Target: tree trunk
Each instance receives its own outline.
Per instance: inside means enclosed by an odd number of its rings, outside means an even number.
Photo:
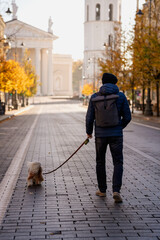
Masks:
[[[159,117],[159,82],[158,80],[156,84],[156,88],[157,94],[156,93],[157,96],[157,117]]]
[[[134,100],[134,88],[132,86],[132,113],[134,113],[134,106],[133,108]]]
[[[143,87],[142,98],[142,106],[143,116],[144,114],[145,106],[144,102],[145,94],[145,89]]]

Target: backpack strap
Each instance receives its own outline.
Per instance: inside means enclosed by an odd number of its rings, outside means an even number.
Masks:
[[[104,96],[104,109],[106,109],[107,105],[107,98],[105,94]]]
[[[97,97],[98,96],[102,96],[102,95],[100,92],[96,92]]]

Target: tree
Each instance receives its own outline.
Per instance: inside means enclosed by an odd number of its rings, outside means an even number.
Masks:
[[[19,64],[20,63],[13,61],[15,60],[7,60],[9,61],[4,61],[0,63],[0,90],[2,90],[6,92],[13,92],[17,91],[17,93],[21,93],[21,92],[25,91],[26,85],[27,80],[28,82],[28,78],[24,70]]]
[[[159,87],[160,65],[160,38],[159,34],[160,26],[159,18],[160,4],[160,0],[155,0],[151,2],[151,9],[148,3],[143,10],[143,16],[141,13],[141,17],[136,16],[136,24],[134,30],[134,36],[131,46],[130,44],[130,48],[132,55],[132,66],[134,79],[136,79],[138,86],[143,89],[143,107],[144,105],[144,98],[145,88],[148,88],[150,92],[150,87],[154,88],[157,87],[157,97],[159,94]],[[159,99],[157,99],[157,106],[159,103]],[[159,107],[157,107],[157,114],[159,110]],[[144,106],[143,111],[144,113]],[[149,17],[148,15],[149,12]]]
[[[36,94],[37,90],[38,81],[38,77],[35,71],[35,69],[32,64],[31,60],[29,56],[29,53],[26,49],[23,60],[22,61],[22,65],[26,74],[28,78],[26,85],[26,88],[24,92],[22,92],[22,96],[23,95],[27,97],[30,97]]]
[[[88,97],[89,96],[93,93],[93,84],[89,83],[91,84],[88,83],[84,85],[82,90],[82,94]]]
[[[99,59],[99,63],[101,74],[101,75],[106,72],[112,73],[118,77],[120,81],[119,80],[118,84],[121,90],[125,90],[128,88],[127,75],[128,62],[127,55],[127,48],[126,39],[124,33],[118,28],[113,29],[115,30],[114,37],[111,38],[109,42],[105,44],[105,52],[102,59]]]

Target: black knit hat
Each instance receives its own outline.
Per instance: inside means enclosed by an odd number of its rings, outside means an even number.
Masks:
[[[108,83],[116,84],[118,80],[116,76],[110,73],[104,73],[102,77],[102,82],[103,84]]]

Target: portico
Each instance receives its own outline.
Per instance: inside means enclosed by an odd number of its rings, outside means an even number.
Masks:
[[[39,86],[37,91],[37,95],[53,95],[53,57],[52,55],[53,41],[58,38],[50,32],[46,32],[42,30],[36,28],[32,26],[20,21],[16,19],[14,19],[6,23],[6,25],[5,34],[10,38],[11,42],[11,49],[8,54],[8,58],[17,60],[17,61],[21,62],[23,58],[25,49],[27,49],[29,52],[32,63],[35,66],[36,72],[39,77],[40,86]],[[23,42],[24,46],[22,48],[22,44]]]

